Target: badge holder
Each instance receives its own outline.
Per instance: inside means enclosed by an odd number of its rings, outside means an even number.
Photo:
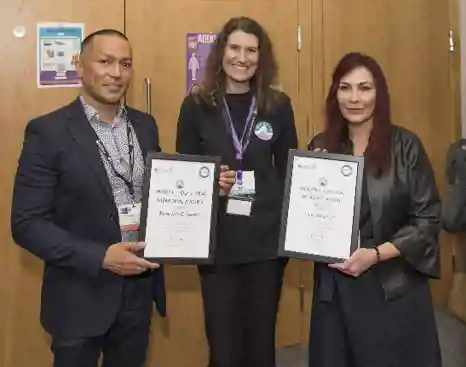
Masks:
[[[230,192],[227,205],[227,214],[247,216],[251,215],[253,200],[254,202],[255,190],[255,186],[254,171],[246,171],[241,173],[241,181],[236,183],[232,188]]]
[[[141,203],[134,203],[136,204],[131,204],[119,206],[118,209],[120,227],[122,231],[136,231],[139,229],[140,221],[141,207]]]
[[[227,207],[227,211],[226,209],[227,214],[236,215],[246,216],[250,216],[251,215],[253,199],[252,198],[242,197],[241,198],[237,197],[230,197],[228,200]]]

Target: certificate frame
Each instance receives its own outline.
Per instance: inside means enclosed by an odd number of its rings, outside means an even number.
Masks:
[[[144,250],[141,250],[138,255],[148,261],[162,264],[185,265],[210,264],[213,263],[216,246],[219,197],[220,187],[219,182],[221,158],[217,157],[179,154],[170,154],[159,152],[148,152],[146,156],[145,173],[143,182],[143,186],[141,202],[141,213],[138,240],[144,242],[146,238],[148,222],[152,219],[148,217],[149,207],[149,200],[151,192],[151,179],[153,164],[153,160],[159,160],[180,162],[211,163],[214,165],[214,172],[212,176],[212,192],[210,218],[209,249],[207,257],[149,257],[144,255]]]
[[[364,157],[316,151],[307,151],[295,149],[289,151],[284,189],[283,203],[280,228],[278,252],[278,256],[283,257],[299,259],[325,263],[332,263],[343,262],[347,258],[332,256],[326,256],[310,252],[301,252],[288,250],[286,247],[286,239],[288,223],[288,216],[290,208],[290,197],[293,181],[292,177],[295,157],[300,157],[314,159],[356,163],[357,167],[355,180],[354,197],[354,203],[353,207],[350,244],[349,252],[350,256],[355,250],[359,248],[359,224],[364,168]]]

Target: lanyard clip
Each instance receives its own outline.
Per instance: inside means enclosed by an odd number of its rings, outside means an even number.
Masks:
[[[241,170],[237,170],[236,173],[236,183],[240,186],[242,186],[243,182],[243,171]]]

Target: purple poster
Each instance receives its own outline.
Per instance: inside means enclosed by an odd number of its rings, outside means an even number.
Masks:
[[[216,34],[208,33],[188,33],[186,37],[186,49],[187,53],[186,70],[187,83],[186,88],[186,94],[190,91],[193,86],[201,83],[204,73],[206,61],[213,43],[215,42]]]

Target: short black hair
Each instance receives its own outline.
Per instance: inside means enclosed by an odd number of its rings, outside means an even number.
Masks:
[[[92,43],[93,39],[97,36],[101,36],[110,35],[119,37],[129,42],[129,40],[124,33],[121,32],[115,29],[102,29],[91,33],[85,37],[81,44],[81,51],[82,53],[85,49],[87,47]]]

